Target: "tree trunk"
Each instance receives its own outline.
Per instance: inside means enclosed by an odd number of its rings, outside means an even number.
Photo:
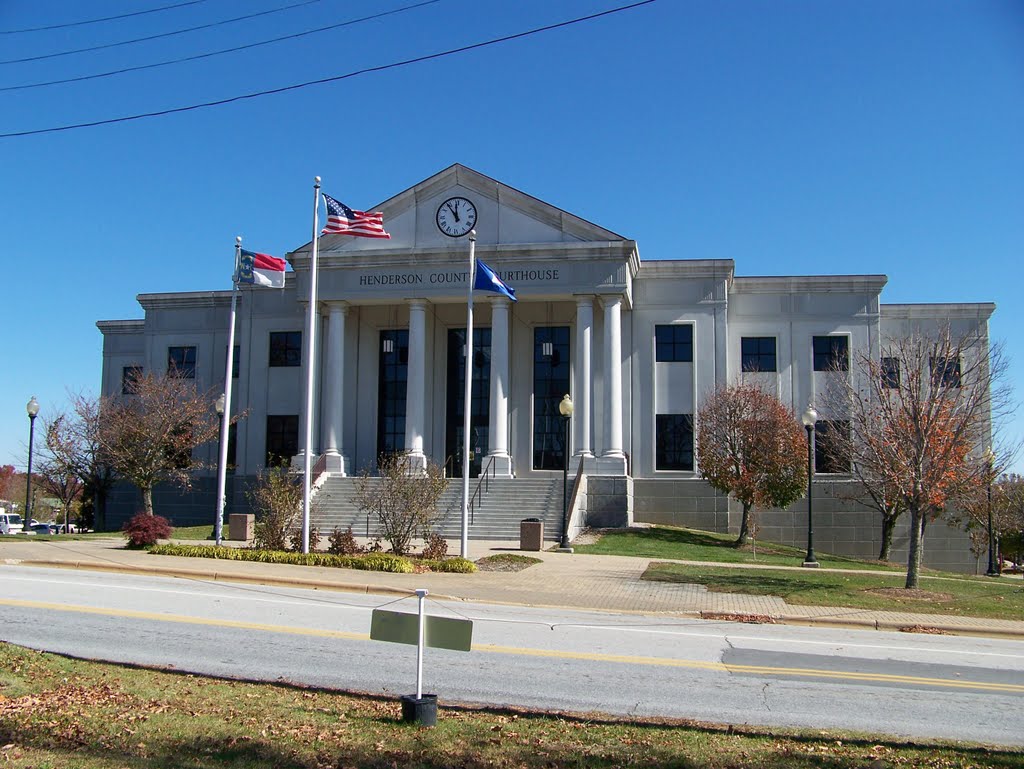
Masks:
[[[881,545],[878,560],[883,561],[889,561],[891,550],[895,527],[898,516],[883,513],[882,520]]]
[[[744,503],[743,508],[739,535],[734,545],[736,547],[741,547],[747,544],[749,533],[749,528],[750,506]]]
[[[152,516],[154,513],[152,497],[152,486],[147,486],[142,489],[144,510],[145,514]]]
[[[910,589],[916,589],[919,585],[919,575],[922,555],[925,513],[911,508],[911,519],[907,574],[905,588]]]

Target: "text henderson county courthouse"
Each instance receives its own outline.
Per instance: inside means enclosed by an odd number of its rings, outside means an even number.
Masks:
[[[471,476],[495,476],[474,512],[471,538],[518,537],[518,520],[531,515],[546,520],[545,538],[557,539],[561,530],[565,426],[557,408],[564,394],[572,395],[569,482],[584,467],[570,529],[640,521],[736,532],[741,509],[700,479],[694,453],[694,416],[713,388],[742,380],[759,382],[799,414],[813,401],[821,413],[831,361],[865,351],[881,356],[880,340],[918,328],[986,329],[994,304],[880,304],[885,275],[739,277],[732,260],[640,259],[637,243],[457,164],[380,204],[390,241],[328,234],[320,239],[318,291],[319,312],[313,451],[330,473],[321,491],[336,517],[320,521],[322,531],[350,524],[361,535],[366,520],[351,503],[352,477],[387,451],[406,450],[414,461],[448,464],[449,475],[461,477],[468,252],[468,238],[444,234],[438,211],[476,210],[477,254],[516,290],[518,303],[489,292],[475,292],[471,408]],[[239,297],[232,412],[249,411],[231,430],[227,513],[247,511],[246,488],[268,463],[288,462],[303,451],[306,380],[303,337],[308,306],[310,243],[287,255],[293,269],[284,289],[243,288]],[[223,390],[231,291],[139,295],[145,319],[97,322],[104,338],[102,393],[116,395],[138,370],[161,373],[174,366],[204,390]],[[818,551],[877,556],[881,516],[855,501],[849,477],[819,455],[814,496],[815,547]],[[169,486],[155,490],[156,510],[180,524],[212,522],[215,514],[215,471],[210,470],[185,494]],[[972,571],[975,563],[963,533],[938,523],[928,528],[924,561],[933,566]],[[759,538],[802,546],[806,541],[806,499],[788,509],[759,512]],[[108,523],[114,527],[141,507],[136,489],[121,483],[109,500]],[[452,482],[443,532],[458,537],[461,483]],[[835,428],[843,415],[820,413],[819,431]],[[906,528],[897,531],[893,558],[905,556]],[[195,452],[215,467],[218,447],[209,444]]]

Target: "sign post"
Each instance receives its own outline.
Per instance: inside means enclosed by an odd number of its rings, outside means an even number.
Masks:
[[[415,644],[417,648],[416,675],[416,694],[401,696],[403,721],[412,722],[431,727],[436,724],[437,694],[423,694],[423,659],[425,646],[470,652],[472,640],[472,622],[467,620],[425,616],[425,599],[428,594],[427,589],[417,589],[418,607],[417,614],[413,614],[374,609],[371,618],[370,639],[398,643]]]

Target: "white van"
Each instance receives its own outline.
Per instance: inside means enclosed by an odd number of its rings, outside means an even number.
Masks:
[[[24,528],[23,520],[19,514],[0,512],[0,533],[5,535],[22,533]]]

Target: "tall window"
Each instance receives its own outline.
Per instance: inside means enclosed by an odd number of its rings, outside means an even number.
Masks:
[[[489,448],[490,365],[491,345],[491,328],[475,328],[473,335],[470,428],[470,477],[480,474],[482,456]],[[465,353],[466,329],[449,329],[448,334],[446,412],[446,454],[453,460],[452,473],[456,478],[462,476],[466,360]]]
[[[405,450],[408,361],[408,329],[384,330],[380,332],[380,352],[378,372],[378,405],[377,456],[393,454]]]
[[[228,433],[227,457],[226,472],[233,473],[236,469],[237,433],[237,423],[229,424]],[[297,445],[296,452],[297,454]]]
[[[269,367],[296,367],[301,366],[301,357],[302,335],[300,331],[289,331],[287,332],[271,332],[270,336],[269,357]]]
[[[180,378],[194,379],[196,367],[196,346],[173,346],[168,348],[168,363],[167,365],[168,375]]]
[[[741,371],[746,372],[777,372],[776,347],[776,339],[772,337],[741,337]]]
[[[565,426],[559,411],[559,404],[565,394],[571,394],[569,327],[536,327],[534,333],[534,389],[533,468],[562,470],[566,459]]]
[[[694,445],[693,414],[658,414],[656,418],[656,470],[679,470],[692,471],[694,467],[693,449]]]
[[[656,325],[655,330],[656,354],[656,362],[693,362],[693,324],[673,324],[671,325]]]
[[[848,336],[814,336],[812,341],[813,351],[813,371],[848,371],[849,365]]]
[[[894,357],[882,357],[880,366],[881,384],[882,388],[887,389],[899,389],[901,383],[900,372],[899,359]]]
[[[931,358],[930,362],[932,381],[934,387],[940,387],[959,388],[961,385],[961,371],[960,360],[957,358]]]
[[[266,463],[267,467],[287,465],[298,452],[299,415],[267,415],[266,444]]]
[[[815,425],[815,473],[834,474],[850,472],[849,460],[842,448],[850,436],[850,422],[845,420],[819,420]]]
[[[142,366],[123,366],[122,373],[122,394],[133,394],[135,391],[135,386],[142,377],[144,371]]]

